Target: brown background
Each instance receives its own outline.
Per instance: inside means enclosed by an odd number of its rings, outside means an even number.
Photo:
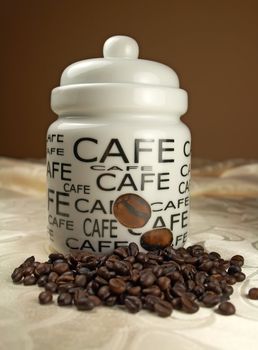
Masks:
[[[142,1],[59,0],[7,1],[1,1],[1,69],[1,124],[0,151],[1,155],[16,157],[43,157],[45,152],[45,133],[49,124],[57,117],[49,109],[49,99],[52,88],[58,85],[62,70],[68,65],[78,60],[102,56],[102,44],[110,35],[123,34],[134,37],[140,43],[140,56],[170,65],[179,75],[182,87],[188,90],[190,106],[184,120],[191,128],[193,137],[193,152],[194,156],[216,159],[235,157],[258,158],[258,103],[257,98],[258,64],[258,1],[244,0],[184,0],[176,1],[170,0]]]

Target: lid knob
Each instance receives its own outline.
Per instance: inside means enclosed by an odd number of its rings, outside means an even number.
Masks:
[[[136,41],[132,38],[131,37],[118,35],[119,36],[115,36],[111,37],[105,41],[103,49],[103,54],[104,58],[120,58],[133,59],[137,59],[139,54],[139,47]]]

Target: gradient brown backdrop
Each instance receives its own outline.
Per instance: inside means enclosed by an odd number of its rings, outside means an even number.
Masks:
[[[215,159],[224,159],[230,157],[258,158],[258,109],[257,92],[258,70],[258,1],[244,0],[187,0],[175,1],[171,0],[143,1],[57,0],[9,1],[1,1],[1,72],[1,124],[0,151],[1,155],[16,157],[43,157],[45,153],[45,134],[48,126],[56,117],[51,111],[49,105],[50,91],[58,85],[62,70],[68,65],[80,59],[102,56],[102,44],[110,35],[121,34],[132,36],[140,43],[140,58],[152,59],[170,65],[179,75],[182,87],[189,92],[189,110],[183,119],[192,129],[194,156]]]

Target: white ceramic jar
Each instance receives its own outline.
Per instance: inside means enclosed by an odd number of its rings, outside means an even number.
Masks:
[[[172,69],[160,63],[138,59],[138,46],[135,40],[126,36],[113,36],[104,43],[104,58],[84,60],[71,65],[62,74],[60,87],[55,88],[52,92],[51,108],[60,117],[49,128],[47,138],[48,217],[48,228],[51,245],[51,249],[63,252],[72,251],[88,251],[98,253],[108,253],[118,246],[122,246],[134,241],[144,250],[154,250],[171,244],[175,247],[180,247],[186,242],[188,231],[189,207],[190,158],[191,149],[189,128],[179,119],[187,110],[187,93],[179,87],[178,77]]]

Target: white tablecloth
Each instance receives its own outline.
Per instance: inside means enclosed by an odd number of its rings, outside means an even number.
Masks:
[[[197,314],[189,315],[174,310],[171,317],[163,319],[144,311],[135,315],[113,308],[101,307],[89,312],[78,312],[72,307],[61,308],[55,305],[45,306],[39,305],[37,301],[39,290],[37,286],[26,287],[12,284],[9,273],[29,255],[35,255],[38,260],[45,261],[48,251],[48,245],[46,232],[45,169],[43,164],[1,158],[0,163],[0,337],[0,349],[7,350],[40,350],[73,349],[126,350],[159,349],[166,350],[232,349],[258,349],[258,302],[245,298],[249,288],[258,286],[258,162],[252,161],[237,160],[218,163],[195,160],[193,170],[190,234],[188,244],[201,243],[209,250],[219,251],[223,257],[227,258],[235,254],[242,254],[246,261],[244,271],[247,276],[245,281],[234,286],[235,291],[231,299],[237,310],[236,315],[227,317],[216,314],[213,309],[201,308]]]

